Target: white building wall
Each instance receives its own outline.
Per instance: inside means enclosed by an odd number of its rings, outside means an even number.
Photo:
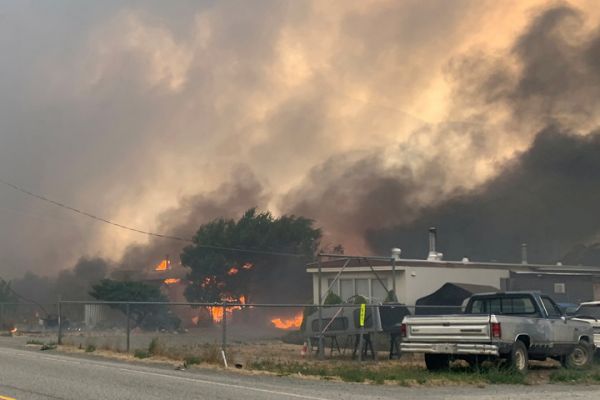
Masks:
[[[429,295],[446,283],[459,283],[485,285],[492,286],[500,289],[501,278],[509,278],[509,271],[501,269],[455,268],[445,267],[421,267],[399,266],[396,269],[396,292],[399,302],[409,305],[414,305],[417,299]],[[373,271],[359,271],[348,269],[341,274],[340,279],[377,279]],[[322,276],[322,299],[324,300],[327,294],[329,280],[335,278],[337,272],[323,271]],[[391,291],[392,287],[392,270],[376,271],[379,276],[386,284]],[[318,305],[318,273],[313,273],[313,302]]]
[[[510,271],[502,270],[482,269],[468,268],[426,267],[416,268],[406,267],[406,280],[402,292],[398,293],[399,301],[409,305],[414,305],[419,298],[426,296],[437,290],[446,283],[458,283],[484,285],[492,286],[500,289],[501,278],[508,278]]]

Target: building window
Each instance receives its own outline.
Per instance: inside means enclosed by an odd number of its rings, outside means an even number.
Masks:
[[[368,298],[370,297],[369,288],[369,280],[367,279],[355,279],[355,295],[359,295]]]
[[[352,279],[340,279],[340,296],[344,301],[351,297],[355,295],[354,286],[354,280]]]
[[[334,279],[330,278],[332,279],[328,279],[327,288],[325,289],[330,289],[331,291],[332,292],[339,295],[339,280],[334,283]],[[324,294],[327,295],[327,293]]]
[[[375,279],[371,279],[371,297],[375,300],[379,302],[383,302],[387,297],[386,287],[385,289],[379,281],[379,280]],[[385,285],[389,283],[384,280]],[[387,288],[390,289],[391,291],[391,288]]]
[[[370,299],[374,302],[383,302],[387,296],[386,288],[384,288],[379,280],[375,278],[358,278],[354,279],[339,279],[337,282],[333,283],[333,279],[328,279],[327,284],[333,293],[337,294],[345,301],[354,296],[359,295]],[[385,278],[382,280],[385,285],[389,285],[389,280]]]
[[[566,292],[566,287],[565,283],[554,283],[554,293],[557,294],[565,294]]]

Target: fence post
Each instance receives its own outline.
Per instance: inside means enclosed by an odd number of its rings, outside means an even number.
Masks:
[[[227,332],[226,334],[227,328],[227,322],[226,307],[226,303],[223,303],[222,307],[223,311],[222,324],[222,350],[224,351],[226,350],[227,342]]]
[[[62,311],[61,302],[62,301],[58,300],[57,307],[57,312],[58,332],[58,336],[57,341],[58,345],[62,345]]]
[[[126,353],[130,353],[130,330],[131,332],[130,325],[130,303],[126,303]]]
[[[322,360],[325,355],[324,347],[323,328],[323,323],[322,306],[323,302],[322,295],[322,269],[321,260],[319,254],[318,263],[318,283],[317,287],[318,293],[318,330],[319,328],[318,337],[318,358]]]
[[[0,303],[0,329],[4,329],[4,303]]]
[[[227,325],[226,302],[222,302],[222,321],[221,319],[222,326],[222,343],[221,354],[223,359],[223,363],[225,368],[228,368],[228,365],[226,355],[227,337],[226,333]]]

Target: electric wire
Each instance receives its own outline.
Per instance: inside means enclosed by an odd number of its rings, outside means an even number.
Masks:
[[[88,212],[49,198],[43,195],[38,194],[0,178],[0,184],[2,184],[36,199],[46,202],[80,215],[121,229],[152,237],[177,241],[188,243],[192,243],[201,248],[224,251],[237,252],[268,255],[286,257],[299,257],[306,258],[306,254],[250,249],[222,246],[197,243],[191,238],[148,231],[128,226],[93,214]]]

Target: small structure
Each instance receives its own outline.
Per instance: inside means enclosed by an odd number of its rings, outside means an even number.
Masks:
[[[416,305],[415,314],[420,315],[453,314],[461,313],[463,304],[465,300],[474,294],[478,293],[495,292],[499,290],[497,287],[490,286],[459,283],[446,283],[441,288],[429,295],[421,298],[416,301]]]

